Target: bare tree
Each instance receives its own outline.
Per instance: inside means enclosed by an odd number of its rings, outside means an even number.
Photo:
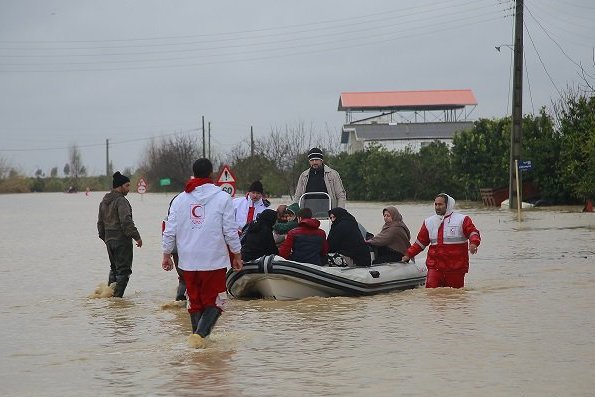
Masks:
[[[8,177],[11,169],[11,167],[8,161],[4,157],[0,157],[0,179],[4,179],[4,178]]]
[[[139,166],[145,172],[148,179],[154,183],[158,182],[161,179],[170,178],[172,187],[177,189],[181,189],[192,174],[192,164],[197,158],[202,157],[202,146],[199,145],[197,136],[177,135],[156,141],[152,141],[147,148],[147,155],[145,161]]]
[[[75,189],[78,181],[79,176],[84,176],[86,173],[86,169],[82,163],[81,154],[80,150],[76,144],[74,144],[69,147],[69,155],[68,160],[69,158],[70,173],[75,185]]]

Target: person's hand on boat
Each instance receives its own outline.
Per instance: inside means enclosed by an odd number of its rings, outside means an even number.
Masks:
[[[406,263],[408,263],[410,259],[408,256],[404,255],[401,259],[401,262]]]
[[[166,271],[168,271],[172,270],[174,266],[171,256],[171,254],[168,254],[164,253],[163,256],[162,264],[162,268]]]
[[[469,246],[469,251],[472,255],[473,254],[477,253],[478,249],[477,245],[476,245],[472,243],[470,243]]]
[[[232,267],[234,270],[235,271],[239,271],[241,270],[243,266],[243,262],[241,257],[241,253],[233,253]]]

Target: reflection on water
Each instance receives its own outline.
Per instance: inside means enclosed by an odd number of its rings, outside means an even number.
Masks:
[[[98,284],[107,282],[108,263],[106,249],[95,233],[96,210],[103,192],[89,195],[40,194],[0,196],[0,212],[6,228],[0,243],[9,256],[0,266],[1,334],[0,395],[20,396],[105,395],[207,396],[398,395],[417,396],[440,395],[477,396],[591,396],[595,383],[591,373],[595,360],[595,243],[595,216],[572,210],[542,208],[525,212],[522,225],[511,212],[463,204],[484,238],[477,255],[472,256],[465,289],[416,289],[363,298],[311,298],[293,302],[232,300],[213,333],[206,349],[189,349],[186,339],[190,332],[190,321],[183,304],[173,301],[177,284],[175,274],[160,270],[160,224],[172,195],[129,195],[135,219],[143,237],[144,247],[135,250],[133,273],[124,298],[88,299]],[[371,233],[380,231],[385,203],[349,203],[348,208]],[[414,235],[432,210],[431,204],[400,203],[396,204]]]

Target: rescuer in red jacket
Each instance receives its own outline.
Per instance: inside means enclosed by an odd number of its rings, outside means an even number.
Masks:
[[[475,226],[470,217],[454,211],[455,200],[444,192],[435,197],[434,206],[436,214],[425,219],[418,234],[416,241],[409,247],[402,261],[407,262],[429,246],[426,262],[428,270],[426,288],[449,287],[461,289],[464,285],[464,279],[469,267],[469,257],[468,252],[475,254],[481,241],[479,230]]]

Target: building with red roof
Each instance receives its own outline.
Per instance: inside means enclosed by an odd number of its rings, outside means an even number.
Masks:
[[[468,119],[478,103],[471,89],[458,90],[401,91],[379,92],[345,92],[340,95],[338,110],[346,112],[346,122],[343,126],[341,140],[349,154],[364,149],[371,143],[379,143],[390,149],[402,149],[409,147],[416,151],[425,145],[437,140],[450,145],[456,132],[474,127],[473,122]],[[358,114],[365,114],[365,117],[355,119]]]

